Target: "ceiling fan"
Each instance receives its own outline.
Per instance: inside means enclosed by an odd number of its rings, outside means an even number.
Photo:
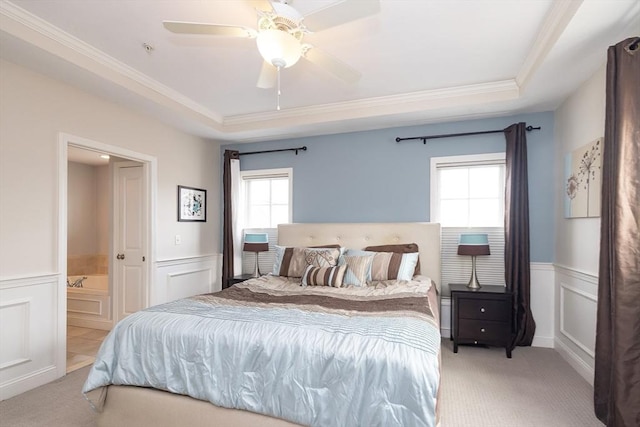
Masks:
[[[380,9],[379,0],[343,0],[303,16],[290,5],[291,0],[247,0],[256,9],[258,17],[256,29],[240,26],[205,23],[170,21],[163,21],[164,27],[171,32],[181,34],[195,34],[256,39],[258,50],[264,60],[257,84],[259,88],[271,88],[277,84],[277,107],[279,111],[280,81],[280,69],[291,67],[302,58],[324,69],[338,78],[348,83],[355,83],[361,78],[361,73],[345,63],[310,44],[304,42],[305,35],[378,13]]]

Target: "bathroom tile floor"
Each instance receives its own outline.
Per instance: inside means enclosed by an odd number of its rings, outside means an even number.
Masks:
[[[72,326],[67,326],[67,365],[66,372],[68,373],[86,366],[92,364],[103,340],[109,331]]]

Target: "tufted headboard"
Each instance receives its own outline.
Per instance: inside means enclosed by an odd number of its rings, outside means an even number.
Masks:
[[[418,244],[420,255],[421,275],[430,277],[436,284],[438,290],[440,290],[441,271],[440,240],[440,223],[410,223],[305,223],[283,224],[278,225],[278,244],[284,246],[315,246],[327,244],[340,244],[343,248],[362,249],[368,246],[389,244],[414,243]]]

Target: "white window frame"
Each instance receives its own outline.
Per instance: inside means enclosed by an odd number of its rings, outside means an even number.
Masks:
[[[443,227],[441,236],[442,270],[442,291],[445,298],[449,297],[449,283],[467,283],[470,277],[471,267],[471,258],[457,255],[457,242],[460,234],[466,232],[481,232],[489,234],[489,240],[491,244],[491,255],[487,257],[477,257],[477,265],[478,278],[482,284],[504,285],[504,227]],[[430,222],[440,222],[440,200],[438,176],[438,167],[457,166],[470,166],[506,164],[506,152],[472,155],[463,155],[431,158],[430,169]],[[504,207],[504,187],[502,202]]]
[[[249,170],[240,172],[241,186],[241,197],[240,197],[243,228],[248,227],[247,220],[248,216],[247,203],[247,195],[245,189],[245,183],[247,180],[264,178],[267,179],[287,177],[289,184],[288,217],[288,223],[292,223],[293,217],[293,168],[277,168],[273,169]]]
[[[432,222],[441,222],[440,213],[440,196],[438,176],[438,167],[471,166],[505,164],[506,160],[506,153],[502,152],[492,153],[470,155],[464,155],[440,157],[432,157],[430,167],[430,217]],[[504,211],[504,188],[502,188],[502,207]]]

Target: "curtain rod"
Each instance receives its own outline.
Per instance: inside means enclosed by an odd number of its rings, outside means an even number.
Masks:
[[[505,130],[489,130],[487,131],[483,131],[460,133],[444,134],[424,136],[403,138],[397,137],[395,140],[397,143],[402,141],[409,140],[422,140],[423,144],[426,144],[426,139],[433,139],[453,137],[462,136],[475,135],[488,134],[499,133],[503,133]],[[540,130],[542,127],[534,127],[530,125],[525,128],[528,131],[536,130]]]
[[[306,146],[302,146],[302,147],[293,148],[281,149],[270,150],[258,151],[251,152],[239,153],[239,156],[246,155],[259,154],[268,153],[279,152],[290,151],[294,151],[296,156],[297,154],[298,156],[298,151],[306,151],[307,147]]]

